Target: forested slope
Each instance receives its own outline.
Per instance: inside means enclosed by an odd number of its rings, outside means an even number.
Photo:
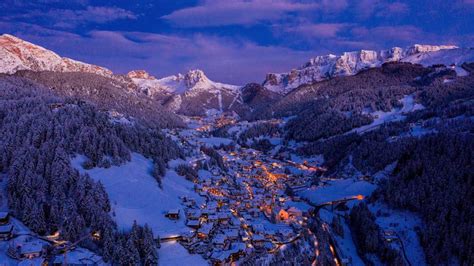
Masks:
[[[129,236],[119,233],[109,214],[110,203],[103,186],[86,175],[82,175],[71,166],[70,158],[78,153],[88,157],[85,167],[108,167],[112,164],[119,164],[130,159],[130,151],[138,152],[153,159],[155,164],[163,165],[169,160],[181,156],[181,150],[157,128],[144,127],[138,120],[132,123],[113,122],[108,112],[98,111],[96,107],[83,101],[72,98],[65,99],[52,95],[49,90],[27,79],[4,76],[0,78],[0,171],[8,176],[7,190],[10,209],[13,215],[22,221],[36,233],[47,234],[59,231],[64,239],[74,241],[93,231],[98,231],[103,236],[99,241],[85,240],[83,245],[102,254],[106,260],[121,264],[150,263],[158,259],[153,244],[151,229],[135,226]]]

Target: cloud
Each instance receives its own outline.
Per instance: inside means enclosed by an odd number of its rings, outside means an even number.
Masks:
[[[135,19],[138,17],[133,13],[124,9],[115,7],[95,6],[87,6],[86,8],[76,9],[49,9],[47,12],[40,9],[33,9],[21,14],[7,16],[6,20],[36,21],[43,25],[48,25],[56,28],[65,29],[71,29],[88,24],[101,24],[122,19]]]
[[[355,38],[356,36],[373,39],[379,39],[389,41],[398,41],[402,42],[418,40],[419,39],[426,38],[427,36],[421,29],[411,25],[404,25],[402,26],[381,26],[368,29],[364,28],[360,28],[353,30],[356,34]]]
[[[338,33],[349,26],[349,24],[343,23],[303,23],[298,25],[284,28],[283,29],[279,28],[278,30],[282,30],[286,33],[290,33],[296,34],[305,38],[320,38],[322,39],[327,38],[331,38],[336,37]]]
[[[288,14],[295,13],[305,13],[317,10],[331,12],[339,11],[347,6],[347,0],[335,0],[331,1],[327,0],[310,2],[301,2],[286,0],[220,0],[210,1],[208,0],[197,6],[180,9],[162,17],[164,19],[177,26],[184,27],[205,27],[216,26],[239,25],[249,26],[257,23],[277,21],[283,20]]]
[[[124,73],[136,69],[145,69],[157,77],[161,77],[185,72],[190,69],[198,68],[203,69],[210,78],[218,81],[242,85],[248,82],[262,82],[268,72],[282,72],[301,65],[314,55],[315,51],[300,51],[278,46],[263,46],[247,40],[239,40],[211,35],[195,34],[188,36],[183,36],[135,32],[91,31],[86,36],[55,30],[50,30],[26,24],[7,25],[0,22],[0,28],[11,29],[11,33],[32,42],[43,46],[54,51],[63,56],[90,63],[104,66],[118,73]]]
[[[371,18],[372,16],[376,16],[382,18],[388,18],[396,16],[400,17],[409,13],[410,7],[406,4],[399,1],[395,2],[384,0],[361,0],[354,3],[354,8],[352,9],[356,11],[356,16],[360,19],[365,20]]]

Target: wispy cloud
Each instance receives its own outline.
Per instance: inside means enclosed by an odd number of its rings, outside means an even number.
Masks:
[[[256,23],[278,21],[284,19],[286,15],[297,12],[309,12],[317,10],[336,11],[345,8],[347,4],[346,0],[334,0],[330,2],[329,0],[307,2],[284,0],[220,0],[210,1],[208,0],[197,6],[181,9],[164,16],[162,18],[177,26],[184,27],[204,27],[215,26],[238,25],[252,25]]]
[[[100,6],[88,6],[81,9],[49,9],[47,12],[40,9],[36,9],[28,10],[21,14],[12,15],[8,15],[4,18],[7,20],[14,20],[35,21],[39,22],[43,25],[47,25],[52,27],[64,29],[71,29],[88,24],[101,24],[122,19],[137,19],[136,15],[130,11],[121,8]]]
[[[336,37],[340,31],[350,26],[349,24],[345,23],[301,23],[294,26],[285,26],[277,27],[276,30],[281,31],[285,34],[295,34],[301,37],[306,38],[318,38],[323,39]]]
[[[183,36],[135,32],[91,31],[85,36],[62,31],[44,29],[38,26],[16,24],[15,29],[22,28],[13,33],[24,39],[44,46],[57,52],[61,55],[70,57],[74,59],[105,66],[119,73],[124,73],[136,69],[145,69],[158,77],[170,75],[196,68],[203,69],[210,78],[221,81],[236,84],[243,84],[247,82],[262,82],[267,72],[282,72],[301,65],[309,58],[314,55],[314,51],[300,51],[278,46],[265,46],[246,40],[238,40],[231,38],[212,35],[194,34],[190,36]],[[14,27],[0,22],[0,28]]]

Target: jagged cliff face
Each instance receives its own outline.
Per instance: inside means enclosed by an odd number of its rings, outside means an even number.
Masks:
[[[184,74],[179,74],[161,78],[156,78],[144,70],[134,70],[125,75],[115,75],[108,69],[62,57],[51,51],[7,34],[0,35],[0,73],[12,74],[22,70],[28,70],[36,72],[48,71],[60,73],[73,73],[92,74],[108,78],[110,82],[123,89],[126,93],[152,100],[174,112],[187,115],[203,115],[209,112],[219,112],[234,111],[240,114],[257,113],[264,107],[280,101],[283,96],[292,97],[289,93],[300,87],[336,77],[355,75],[361,71],[370,68],[378,67],[387,62],[408,62],[429,66],[435,64],[443,64],[455,70],[458,75],[467,75],[461,64],[474,61],[474,49],[464,49],[450,46],[415,45],[404,49],[397,47],[388,50],[378,51],[364,50],[353,52],[347,52],[340,55],[329,54],[313,58],[301,67],[282,74],[268,74],[262,86],[253,84],[243,87],[220,83],[211,80],[200,70],[192,70]]]
[[[166,107],[175,112],[188,115],[203,115],[210,110],[225,111],[237,108],[242,104],[240,87],[232,85],[215,82],[211,80],[200,70],[191,70],[184,74],[179,74],[159,79],[157,79],[145,72],[130,72],[128,75],[137,86],[139,90],[149,96],[162,101]]]
[[[84,63],[67,58],[64,58],[51,51],[20,39],[8,34],[0,35],[0,73],[12,74],[20,70],[44,71],[67,72],[84,72],[91,73],[103,76],[111,76],[112,72],[105,68],[94,65]]]
[[[273,73],[267,75],[266,79],[263,83],[264,87],[272,91],[282,94],[286,94],[292,90],[302,85],[309,84],[319,81],[339,76],[345,76],[354,75],[364,69],[378,67],[387,62],[399,62],[397,61],[409,62],[416,61],[423,64],[423,60],[416,60],[416,55],[423,55],[423,58],[430,57],[427,55],[435,55],[436,52],[454,50],[460,49],[455,46],[414,45],[414,46],[404,49],[397,47],[387,50],[380,51],[364,50],[353,52],[346,52],[339,56],[331,54],[313,58],[307,63],[301,67],[290,71],[291,72],[277,74]]]

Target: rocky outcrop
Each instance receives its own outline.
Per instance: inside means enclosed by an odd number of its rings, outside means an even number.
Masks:
[[[289,72],[280,74],[272,73],[268,73],[265,80],[262,85],[269,90],[283,95],[302,85],[309,84],[334,77],[354,75],[367,68],[380,67],[383,63],[400,61],[407,62],[414,62],[423,64],[423,60],[428,60],[431,55],[435,55],[437,52],[444,51],[452,52],[452,50],[460,50],[455,46],[443,45],[439,46],[425,45],[414,45],[405,49],[395,47],[388,50],[377,51],[369,50],[364,50],[352,52],[346,52],[339,56],[331,54],[315,57],[298,69],[294,69]],[[419,59],[421,55],[423,59]]]
[[[0,36],[0,73],[12,74],[20,70],[44,71],[65,72],[82,72],[91,73],[103,76],[109,77],[113,75],[112,71],[102,67],[81,62],[68,58],[61,57],[55,53],[42,47],[33,44],[8,34],[4,34]]]

